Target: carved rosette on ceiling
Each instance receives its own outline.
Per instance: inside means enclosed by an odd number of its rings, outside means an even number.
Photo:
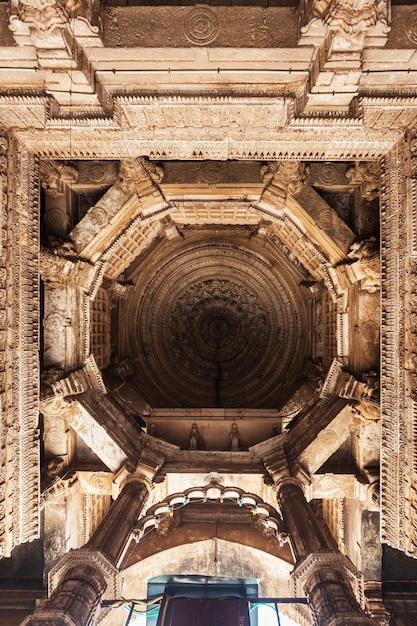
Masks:
[[[300,277],[278,249],[274,250],[275,260],[269,255],[261,255],[254,245],[250,246],[242,239],[238,241],[218,238],[211,243],[179,243],[177,250],[162,261],[146,282],[138,281],[134,293],[126,310],[127,332],[125,346],[134,365],[137,383],[147,401],[154,406],[232,407],[237,406],[273,407],[280,405],[297,378],[301,363],[308,354],[309,320],[299,287]]]

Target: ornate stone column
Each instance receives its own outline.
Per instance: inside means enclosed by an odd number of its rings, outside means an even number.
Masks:
[[[36,610],[23,624],[27,626],[89,626],[94,623],[102,596],[106,593],[109,598],[120,597],[119,573],[117,564],[128,540],[131,530],[139,515],[148,494],[148,489],[142,476],[133,475],[127,482],[97,529],[84,547],[67,553],[50,573],[50,585],[55,589],[44,606]]]
[[[344,626],[348,624],[366,626],[376,626],[378,622],[365,614],[357,598],[362,596],[359,573],[347,557],[341,554],[336,548],[330,536],[328,537],[305,498],[301,484],[296,478],[284,477],[276,482],[277,500],[288,534],[295,561],[295,568],[291,576],[295,595],[305,594],[317,626]]]

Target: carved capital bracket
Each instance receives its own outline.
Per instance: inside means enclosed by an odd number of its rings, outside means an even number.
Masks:
[[[70,373],[68,376],[58,381],[52,385],[53,394],[59,397],[65,397],[80,394],[91,389],[97,389],[106,394],[106,388],[96,363],[93,355],[91,355],[84,361],[84,366],[80,369]]]
[[[115,280],[111,280],[109,287],[110,296],[113,301],[120,300],[125,300],[129,299],[132,294],[134,290],[134,286],[133,283],[123,282]]]
[[[78,178],[78,169],[71,163],[64,164],[53,161],[42,160],[40,164],[39,172],[41,185],[44,190],[46,195],[55,198],[65,193],[66,186],[76,183]]]
[[[300,46],[312,45],[318,48],[317,60],[312,72],[312,83],[307,98],[307,108],[323,106],[348,110],[353,99],[357,95],[361,73],[361,58],[363,50],[368,47],[383,47],[386,43],[389,30],[389,4],[387,0],[363,0],[357,3],[348,3],[341,0],[313,0],[312,9],[306,16],[307,24],[301,29]]]
[[[366,385],[366,383],[358,381],[355,377],[342,369],[341,363],[338,359],[334,359],[323,385],[320,396],[322,398],[326,398],[333,394],[343,398],[360,402],[371,398],[373,392],[372,388]]]
[[[149,490],[152,486],[153,480],[166,461],[172,459],[181,449],[177,446],[173,445],[149,435],[142,435],[145,444],[136,467],[132,475],[126,480],[138,480],[138,478],[147,485]]]
[[[380,190],[380,178],[381,174],[380,169],[380,165],[378,161],[374,162],[368,162],[364,163],[360,162],[356,162],[346,169],[345,176],[349,181],[352,184],[358,187],[361,198],[362,197],[369,201],[371,201],[378,197]]]
[[[31,0],[12,0],[9,27],[18,46],[34,49],[37,58],[36,71],[41,71],[47,92],[54,97],[58,105],[78,104],[95,106],[99,104],[94,83],[94,73],[85,58],[84,49],[92,47],[96,48],[103,46],[98,27],[90,24],[98,15],[98,0],[83,4],[69,0],[47,0],[43,2],[35,2]],[[51,52],[55,52],[57,62],[51,63]],[[71,95],[68,100],[68,82]]]
[[[72,550],[66,554],[51,570],[49,574],[48,585],[49,596],[56,589],[65,576],[68,571],[77,566],[92,567],[100,572],[106,583],[106,589],[102,597],[104,599],[110,599],[119,598],[121,593],[121,576],[119,570],[100,551],[91,549],[87,547],[82,547],[84,548]]]
[[[283,208],[288,193],[294,194],[300,191],[307,177],[308,169],[304,163],[297,161],[279,161],[275,162],[271,162],[261,167],[261,175],[266,186],[258,205],[267,204],[273,204],[278,208]]]
[[[290,477],[290,469],[288,463],[287,456],[284,447],[287,435],[283,433],[269,439],[249,448],[249,451],[256,456],[261,458],[266,469],[275,483],[285,477]]]
[[[126,159],[121,162],[119,175],[121,183],[122,190],[127,193],[131,194],[136,193],[139,197],[146,196],[155,191],[156,185],[162,182],[164,173],[162,167],[155,164],[142,157],[138,157],[134,159]]]
[[[363,580],[361,574],[349,559],[338,551],[327,551],[309,554],[297,564],[290,577],[290,589],[293,596],[298,597],[306,594],[309,600],[309,604],[315,616],[319,614],[323,624],[333,624],[340,625],[348,623],[359,624],[366,626],[376,626],[377,622],[363,612],[364,602]]]

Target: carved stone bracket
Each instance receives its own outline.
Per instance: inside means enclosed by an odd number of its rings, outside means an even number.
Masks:
[[[273,201],[276,205],[276,199],[280,198],[283,202],[288,192],[294,194],[300,191],[307,176],[307,169],[305,164],[297,161],[281,161],[279,162],[271,162],[261,167],[261,173],[264,182],[268,185],[263,195],[263,200],[267,202],[270,195],[275,199]]]
[[[41,185],[47,195],[54,198],[64,194],[66,186],[77,182],[78,176],[78,170],[73,164],[69,163],[65,164],[44,160],[40,162],[40,179]]]
[[[164,172],[163,168],[141,157],[134,159],[127,159],[122,161],[119,174],[122,189],[127,193],[137,193],[138,197],[149,195],[149,187],[154,191],[154,184],[158,184],[162,182]]]
[[[370,162],[364,163],[360,162],[356,162],[347,169],[344,176],[354,185],[359,187],[360,195],[367,200],[371,201],[378,197],[380,189],[380,167],[379,162]]]
[[[307,97],[307,107],[322,106],[348,110],[353,98],[357,95],[361,73],[361,56],[365,47],[381,47],[385,45],[389,31],[388,20],[388,0],[362,0],[356,3],[339,0],[314,0],[311,18],[307,25],[301,29],[300,45],[313,45],[320,49],[321,54],[317,55],[317,63],[313,72],[314,82]]]
[[[62,397],[76,395],[92,389],[97,389],[106,394],[106,389],[99,370],[97,366],[93,355],[90,355],[85,361],[83,368],[71,373],[66,377],[53,384],[52,388],[54,395]]]
[[[358,3],[345,2],[341,0],[313,0],[313,19],[302,30],[302,40],[304,44],[306,37],[320,36],[325,37],[328,28],[333,36],[331,52],[359,51],[364,47],[366,37],[369,43],[375,46],[383,46],[390,29],[388,25],[388,2],[384,0],[362,0]]]
[[[334,359],[322,388],[321,395],[322,398],[326,398],[330,395],[337,395],[342,398],[359,401],[369,399],[372,395],[373,389],[369,387],[363,382],[361,382],[356,379],[350,374],[342,369],[342,366],[339,360]]]
[[[290,476],[290,471],[284,446],[287,436],[285,432],[249,448],[251,453],[261,458],[265,467],[275,483],[281,476]]]

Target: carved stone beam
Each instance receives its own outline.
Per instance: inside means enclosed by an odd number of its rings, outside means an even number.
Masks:
[[[141,158],[122,161],[120,169],[120,181],[115,183],[104,195],[99,201],[72,230],[71,235],[79,254],[93,262],[111,256],[113,247],[118,244],[123,237],[129,233],[129,229],[136,228],[138,223],[141,229],[150,221],[163,216],[170,211],[170,206],[162,194],[156,182],[162,177],[158,167],[155,174],[153,165]]]
[[[310,476],[337,450],[349,434],[352,421],[352,413],[347,399],[332,396],[324,399],[320,399],[311,407],[298,417],[294,426],[289,425],[289,431],[251,447],[250,452],[261,459],[272,478],[276,481],[283,476],[295,475],[305,484],[310,483]]]
[[[298,417],[294,425],[290,424],[285,447],[290,467],[297,472],[299,468],[304,468],[310,475],[328,459],[338,448],[348,435],[351,422],[351,409],[347,406],[349,400],[335,396],[317,399],[315,404]]]
[[[106,432],[122,451],[127,458],[132,463],[136,463],[144,446],[147,445],[146,437],[139,426],[131,417],[127,415],[113,399],[110,394],[103,394],[101,390],[90,390],[78,396],[77,401],[90,416],[94,420],[96,424],[105,430]]]

